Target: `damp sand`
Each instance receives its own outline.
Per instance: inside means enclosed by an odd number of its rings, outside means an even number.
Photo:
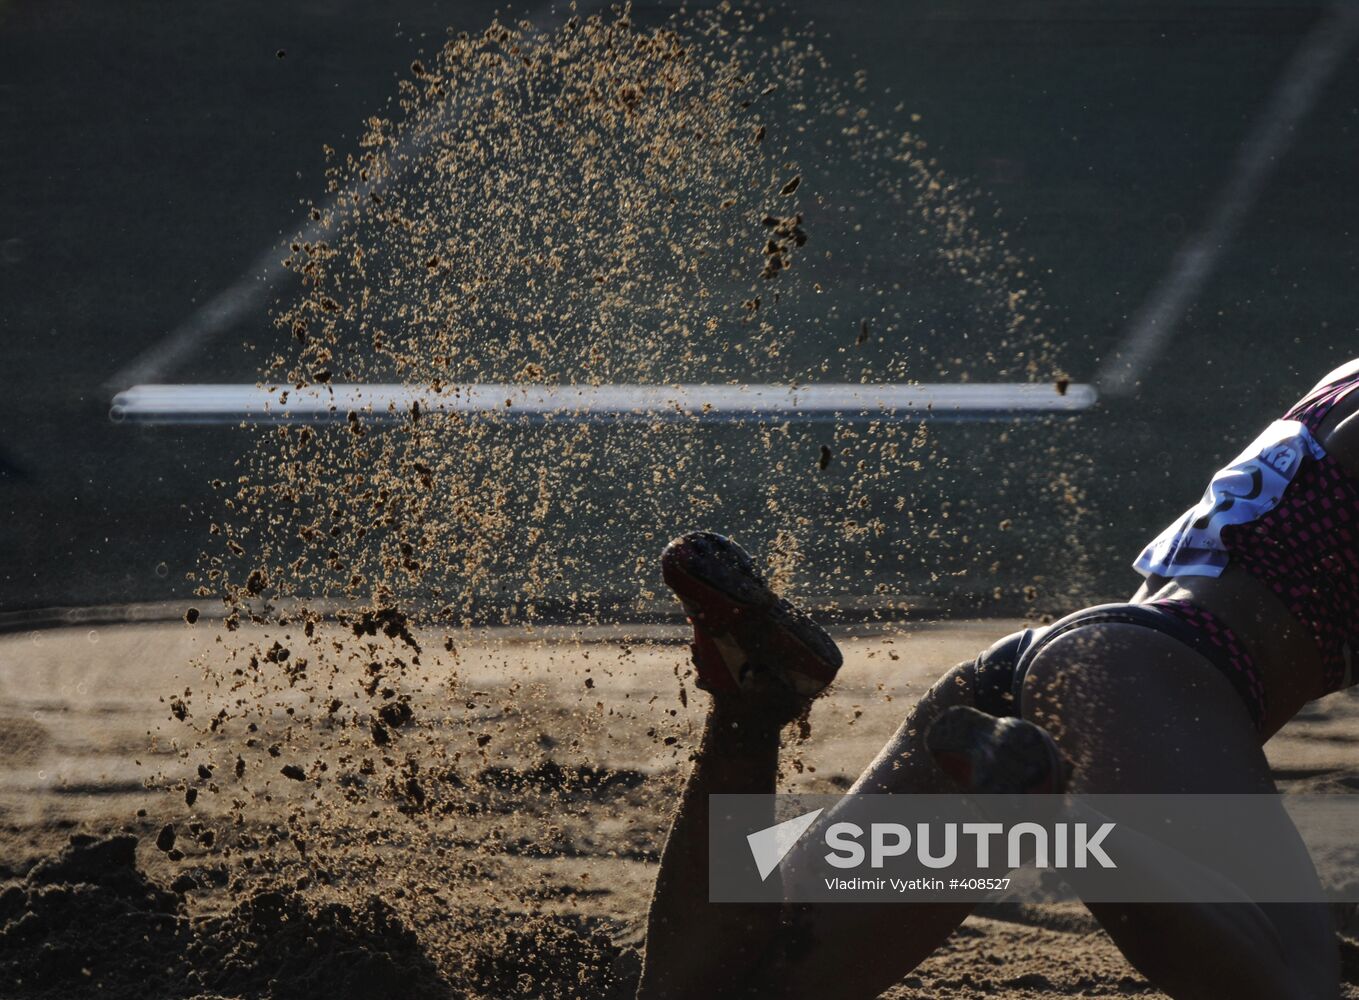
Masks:
[[[629,996],[657,855],[702,707],[696,697],[674,719],[656,694],[684,661],[683,627],[669,624],[623,640],[615,631],[503,630],[458,650],[430,656],[431,688],[413,696],[413,722],[460,759],[457,794],[429,786],[431,837],[417,846],[385,812],[349,816],[348,838],[367,845],[367,867],[320,877],[289,838],[308,839],[308,827],[289,824],[300,802],[305,817],[324,807],[323,783],[279,774],[288,763],[309,769],[314,760],[288,732],[286,706],[260,731],[274,801],[253,802],[241,828],[217,774],[230,773],[239,750],[228,738],[181,756],[158,692],[193,679],[182,667],[213,632],[179,624],[102,627],[94,644],[85,628],[0,637],[1,738],[10,755],[0,788],[0,960],[15,998],[95,995],[149,1000],[187,996],[454,996]],[[985,908],[888,996],[951,998],[1161,995],[1150,990],[1079,906]],[[826,791],[845,788],[937,673],[1017,623],[996,621],[915,627],[908,635],[845,638],[847,664],[831,695],[816,705],[810,741],[794,748],[804,768],[785,777],[789,787]],[[1269,757],[1286,788],[1359,789],[1359,701],[1344,695],[1323,700],[1270,743]],[[537,691],[533,745],[503,737],[516,720],[505,708],[527,686]],[[485,707],[474,726],[439,691],[437,681],[457,669],[468,685],[463,697]],[[1356,944],[1346,935],[1347,997],[1359,996]],[[667,719],[679,738],[670,747],[645,735]],[[175,831],[172,856],[155,843],[167,825]],[[1359,931],[1352,913],[1339,914],[1350,935]],[[215,844],[235,827],[229,855]]]

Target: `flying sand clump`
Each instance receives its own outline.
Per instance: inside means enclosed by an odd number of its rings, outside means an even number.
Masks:
[[[286,393],[351,383],[396,382],[448,396],[475,382],[509,385],[502,413],[471,417],[411,407],[406,413],[339,412],[328,425],[257,431],[198,572],[201,597],[225,600],[221,655],[205,661],[206,687],[169,698],[172,713],[193,731],[178,788],[190,809],[215,795],[227,817],[213,850],[236,861],[241,891],[285,882],[328,892],[379,891],[450,965],[465,969],[468,935],[525,935],[546,914],[541,869],[505,859],[567,855],[598,839],[599,849],[653,857],[661,830],[628,825],[639,804],[663,796],[688,751],[687,674],[679,653],[651,699],[622,706],[595,687],[648,643],[544,646],[539,661],[580,680],[577,705],[543,697],[542,678],[514,675],[511,654],[473,634],[484,623],[534,624],[567,616],[581,624],[663,607],[650,561],[671,533],[720,521],[762,543],[779,584],[816,596],[886,593],[888,579],[920,571],[919,534],[934,532],[926,573],[936,581],[985,572],[998,557],[964,528],[967,499],[925,502],[948,465],[923,426],[876,418],[827,428],[777,422],[714,428],[695,417],[602,425],[564,412],[528,429],[515,419],[513,386],[538,384],[903,381],[944,376],[1044,379],[1053,369],[1041,331],[1043,306],[1018,259],[979,220],[984,201],[944,175],[915,134],[880,125],[842,89],[809,39],[776,30],[764,16],[726,8],[643,27],[625,9],[544,28],[498,22],[413,63],[390,107],[370,119],[354,153],[327,152],[327,200],[286,258],[296,282],[274,313],[279,338],[261,349],[262,383]],[[662,779],[597,764],[620,727],[648,732]],[[614,807],[620,825],[605,839],[585,828],[582,801]],[[588,929],[571,941],[604,976],[613,960]],[[948,330],[986,328],[992,335],[967,344]],[[1069,486],[1068,518],[1078,516],[1079,488]]]

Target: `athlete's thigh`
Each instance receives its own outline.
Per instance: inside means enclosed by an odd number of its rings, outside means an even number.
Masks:
[[[1070,790],[1089,793],[1250,793],[1274,791],[1266,758],[1248,712],[1232,685],[1205,659],[1175,639],[1145,627],[1119,623],[1097,623],[1074,630],[1043,647],[1026,670],[1021,696],[1021,714],[1050,732],[1075,766]]]
[[[1026,676],[1021,706],[1024,716],[1048,728],[1075,765],[1071,786],[1073,792],[1247,794],[1277,792],[1259,737],[1234,688],[1208,662],[1174,639],[1138,626],[1101,623],[1061,637],[1042,650]],[[1307,995],[1323,995],[1335,978],[1335,946],[1330,914],[1326,906],[1307,904],[1265,904],[1260,907],[1273,924],[1288,964],[1316,980],[1316,989]],[[1157,943],[1138,939],[1137,928],[1171,931],[1177,919],[1170,906],[1091,905],[1092,912],[1130,954]]]
[[[901,979],[944,942],[974,907],[968,904],[879,903],[855,904],[789,905],[787,934],[760,980],[770,996],[836,998],[875,997]],[[852,786],[849,794],[928,794],[955,790],[924,748],[924,732],[938,714],[951,705],[973,703],[971,664],[961,664],[944,675],[916,704],[900,727]],[[794,856],[784,865],[795,869],[798,860]]]

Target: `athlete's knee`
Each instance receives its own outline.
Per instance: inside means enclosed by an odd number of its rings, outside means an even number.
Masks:
[[[976,697],[976,678],[974,668],[974,660],[965,660],[955,665],[938,677],[917,703],[915,714],[924,714],[931,717],[939,711],[955,704],[973,705]]]

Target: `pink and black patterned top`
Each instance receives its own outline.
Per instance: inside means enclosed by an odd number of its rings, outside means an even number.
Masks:
[[[1163,576],[1218,576],[1227,564],[1237,565],[1270,587],[1315,639],[1323,664],[1323,693],[1355,684],[1354,656],[1359,649],[1359,484],[1318,443],[1315,435],[1331,410],[1359,386],[1359,369],[1313,391],[1268,429],[1230,465],[1218,473],[1200,503],[1175,522],[1142,552],[1135,564],[1141,572]]]
[[[1331,692],[1355,683],[1353,660],[1359,636],[1359,482],[1348,475],[1330,454],[1303,463],[1278,506],[1251,523],[1226,527],[1222,533],[1234,561],[1270,587],[1312,634],[1322,655],[1324,691]],[[1284,419],[1300,421],[1314,436],[1331,409],[1359,386],[1359,372],[1315,391],[1287,412]]]

